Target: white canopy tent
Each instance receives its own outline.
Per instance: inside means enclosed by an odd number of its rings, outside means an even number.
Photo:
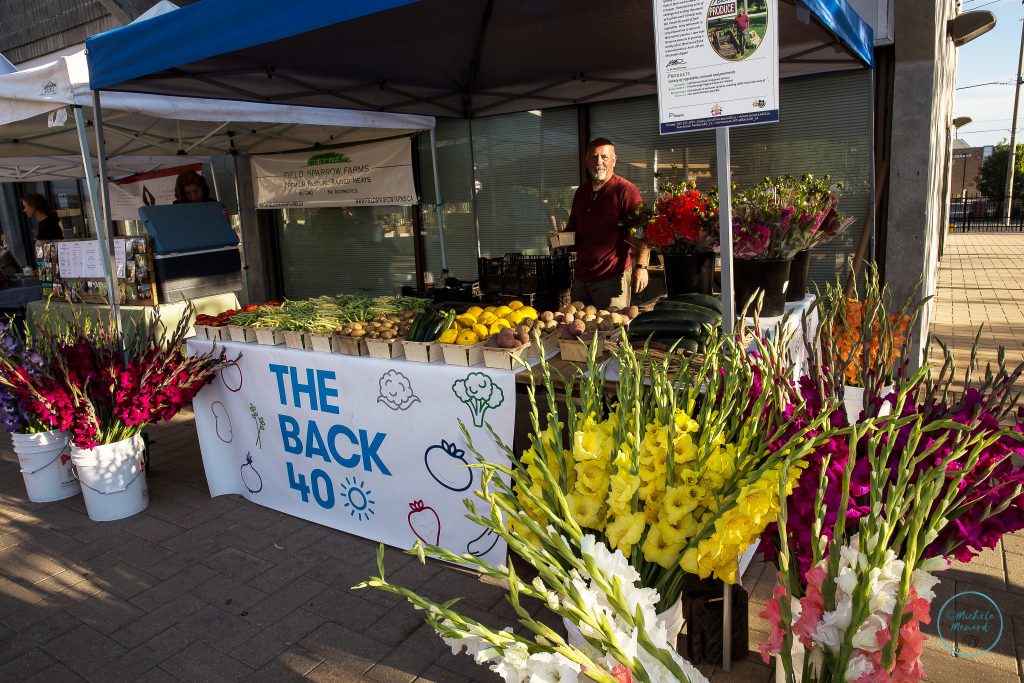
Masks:
[[[88,66],[84,50],[31,69],[0,74],[0,182],[85,177],[94,211],[93,215],[102,251],[113,257],[108,241],[112,235],[106,180],[114,176],[205,161],[210,157],[234,154],[250,155],[327,147],[410,134],[434,128],[434,117],[428,116],[177,97],[131,93],[105,93],[100,114],[94,107],[95,94],[89,87]],[[101,128],[109,159],[101,146],[95,159],[90,153],[86,129]],[[110,259],[105,259],[105,271],[115,310],[117,305]],[[95,207],[103,206],[103,221]]]

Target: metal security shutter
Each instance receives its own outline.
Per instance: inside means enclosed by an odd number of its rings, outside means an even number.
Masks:
[[[780,123],[731,128],[732,178],[740,190],[767,176],[813,174],[820,176],[827,174],[846,183],[839,210],[855,220],[845,234],[819,246],[812,252],[811,279],[820,284],[833,281],[838,273],[845,274],[846,259],[852,255],[870,209],[873,189],[871,185],[871,77],[868,69],[789,79],[780,82]],[[637,184],[648,202],[654,195],[654,163],[666,180],[682,180],[686,171],[704,190],[717,183],[714,133],[709,131],[665,136],[658,135],[656,98],[643,98],[634,100],[593,105],[590,110],[591,136],[607,137],[616,143],[617,161],[616,172]]]
[[[477,239],[472,206],[473,183],[469,142],[469,122],[465,120],[438,120],[435,131],[437,147],[437,160],[441,199],[443,203],[446,257],[450,276],[464,280],[474,280],[477,276]],[[439,279],[442,266],[437,216],[431,204],[435,202],[434,183],[429,134],[420,134],[418,139],[421,196],[424,203],[422,207],[424,242],[426,254],[426,269]]]
[[[579,182],[578,116],[574,107],[547,110],[519,113],[473,120],[473,149],[477,184],[477,207],[482,255],[486,257],[502,256],[506,253],[546,254],[549,250],[547,241],[552,225],[549,211],[560,201],[566,209]]]
[[[278,230],[283,295],[292,300],[345,293],[375,295],[399,294],[401,286],[415,284],[415,270],[411,207],[354,207],[295,210],[283,210]]]

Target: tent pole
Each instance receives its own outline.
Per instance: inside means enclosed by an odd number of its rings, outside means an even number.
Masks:
[[[732,333],[736,314],[734,302],[731,200],[730,135],[728,127],[716,128],[716,153],[718,169],[719,212],[720,226],[721,294],[724,332]]]
[[[99,180],[99,191],[104,221],[96,226],[100,251],[104,256],[103,261],[105,274],[108,284],[108,299],[110,303],[112,316],[117,334],[123,338],[119,306],[119,292],[117,287],[115,250],[109,193],[107,182],[107,169],[100,97],[99,91],[93,90],[93,105],[95,122]]]
[[[219,202],[223,204],[223,202],[218,186],[217,182],[215,169],[212,161],[207,164],[209,168],[211,182],[213,186],[213,193],[217,200]]]
[[[444,219],[439,185],[435,128],[430,128],[431,156],[434,191],[434,197],[435,201],[434,205],[439,235],[441,263],[442,269],[442,280],[439,284],[440,288],[447,285],[443,282],[444,276],[448,272],[444,227]]]
[[[74,115],[83,163],[86,184],[89,195],[93,225],[98,234],[102,223],[96,185],[96,180],[91,164],[91,158],[82,110],[80,105],[71,105]],[[108,287],[112,284],[108,281]]]

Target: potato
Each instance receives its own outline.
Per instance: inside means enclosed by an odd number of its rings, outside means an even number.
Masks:
[[[561,311],[557,311],[559,312],[554,313],[553,319],[557,321],[561,321],[564,320],[564,316],[565,314]]]
[[[586,326],[585,328],[587,332],[592,332],[597,331],[599,327],[599,323],[595,320],[591,320],[586,322]]]
[[[587,322],[596,321],[597,317],[595,313],[589,313],[585,315],[583,319]]]
[[[616,325],[610,319],[605,319],[598,322],[598,330],[603,331],[610,331],[615,329]]]
[[[620,311],[620,308],[617,306],[611,305],[613,306],[609,306],[608,310],[612,313],[616,313]]]
[[[584,312],[588,315],[597,315],[598,310],[594,305],[589,305],[584,308]]]
[[[569,324],[569,329],[578,334],[586,331],[586,323],[581,320],[575,320],[570,326]]]
[[[622,325],[624,321],[623,316],[616,312],[611,312],[608,319],[613,325],[617,326]]]
[[[380,335],[381,339],[394,339],[397,335],[395,330],[391,329],[383,330]]]
[[[550,311],[545,311],[540,314],[540,321],[546,322],[554,320],[554,314]]]
[[[630,319],[634,318],[639,314],[639,310],[637,306],[634,305],[629,307],[624,310],[624,314]]]
[[[526,332],[521,331],[516,333],[516,338],[520,345],[523,344],[529,343],[530,339],[529,334]]]
[[[511,328],[502,328],[497,337],[497,347],[509,349],[519,346],[519,342],[515,334]]]
[[[605,310],[601,309],[597,313],[598,318],[606,318],[610,316],[610,312],[609,310]]]
[[[356,338],[365,336],[366,332],[362,329],[354,329],[345,336],[357,337]]]
[[[574,301],[570,304],[574,307],[579,310],[585,310],[586,306],[587,305],[580,301]]]
[[[517,335],[521,333],[528,336],[532,329],[532,325],[524,323],[518,326],[515,331]]]
[[[567,304],[559,309],[559,312],[566,314],[573,314],[576,310],[574,304]]]

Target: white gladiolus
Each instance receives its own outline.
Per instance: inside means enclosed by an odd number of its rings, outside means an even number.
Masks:
[[[934,587],[939,583],[939,579],[928,572],[919,569],[912,572],[912,585],[916,592],[918,597],[924,599],[930,603],[935,597]]]
[[[576,683],[581,669],[580,665],[570,660],[560,653],[544,653],[531,654],[526,665],[530,671],[530,683],[554,683],[569,682]]]
[[[871,661],[863,655],[857,655],[850,658],[847,668],[844,674],[844,681],[849,682],[855,681],[867,674],[873,671],[873,665]]]

